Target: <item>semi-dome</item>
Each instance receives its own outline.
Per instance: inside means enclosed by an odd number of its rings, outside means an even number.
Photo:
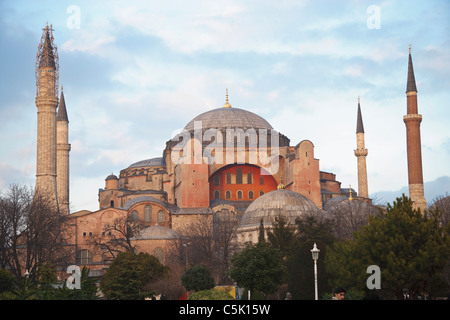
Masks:
[[[151,167],[149,166],[165,166],[165,163],[164,158],[160,157],[156,157],[156,158],[147,159],[136,162],[130,165],[128,168]]]
[[[209,129],[218,129],[222,131],[228,129],[241,129],[245,130],[252,129],[258,130],[261,129],[265,129],[269,131],[273,128],[265,119],[254,113],[242,109],[231,107],[223,107],[215,109],[203,113],[197,116],[186,125],[184,129],[190,131],[194,131],[194,122],[201,121],[203,131]]]
[[[281,189],[272,191],[263,195],[251,203],[245,212],[241,220],[240,228],[258,226],[262,218],[264,224],[272,224],[275,218],[281,215],[286,218],[288,223],[295,223],[295,220],[304,214],[320,212],[319,210],[312,200],[299,193],[284,189]]]

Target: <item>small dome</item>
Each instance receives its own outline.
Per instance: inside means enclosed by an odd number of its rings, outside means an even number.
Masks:
[[[176,232],[172,229],[165,227],[157,225],[153,226],[152,226],[142,229],[138,236],[131,239],[132,240],[164,240],[179,239],[179,236],[177,232]]]
[[[312,200],[299,193],[284,189],[279,189],[265,194],[251,203],[245,212],[241,220],[240,227],[248,227],[260,225],[261,218],[265,224],[271,224],[275,218],[281,215],[287,219],[289,223],[295,223],[296,218],[308,213],[314,213],[319,212],[319,210]]]
[[[107,176],[105,180],[119,180],[117,176],[113,174],[109,175],[108,178]]]

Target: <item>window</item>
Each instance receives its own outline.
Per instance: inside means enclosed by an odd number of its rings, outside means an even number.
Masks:
[[[92,264],[93,260],[92,258],[92,254],[89,250],[85,249],[83,249],[77,252],[77,265],[81,265]]]
[[[220,199],[220,194],[219,190],[215,190],[214,193],[214,199]]]
[[[236,184],[242,184],[242,172],[241,168],[237,168],[236,171]]]
[[[253,191],[249,191],[248,196],[249,199],[253,199],[254,198],[254,194]]]
[[[252,174],[253,173],[249,172],[247,174],[247,182],[248,184],[252,184],[253,183]]]
[[[260,196],[264,195],[264,192],[262,191],[261,190],[259,194]]]
[[[131,220],[135,221],[138,220],[139,220],[138,212],[135,210],[134,209],[131,213]]]
[[[264,185],[264,177],[262,176],[260,176],[260,185]]]
[[[214,176],[213,181],[214,185],[218,186],[219,184],[220,186],[220,177],[218,176]]]
[[[159,210],[157,216],[157,222],[165,222],[165,214],[163,210]]]
[[[146,205],[144,209],[144,221],[147,222],[151,222],[152,220],[152,207],[150,205]]]
[[[238,191],[237,193],[237,197],[238,199],[242,199],[242,191]]]
[[[231,193],[228,189],[228,191],[226,191],[226,199],[231,199]]]
[[[226,175],[226,182],[227,184],[231,184],[231,173],[228,172]]]

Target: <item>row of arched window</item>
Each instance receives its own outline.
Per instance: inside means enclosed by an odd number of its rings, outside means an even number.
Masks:
[[[242,184],[243,182],[243,176],[242,169],[237,167],[236,172],[236,184]],[[225,176],[226,180],[226,184],[232,184],[232,178],[231,180],[232,175],[229,171]],[[247,184],[253,184],[253,175],[250,171],[247,174]],[[213,183],[217,186],[221,184],[220,177],[221,176],[216,175],[213,179]],[[259,183],[260,185],[264,185],[264,177],[260,175]]]
[[[232,197],[232,193],[230,190],[226,190],[228,191],[225,191],[225,199],[231,199]],[[214,199],[220,199],[221,197],[220,192],[219,190],[215,190],[214,193]],[[239,190],[236,193],[236,198],[239,199],[243,199],[243,191]],[[248,199],[254,199],[254,191],[250,191],[252,190],[248,191]],[[259,192],[259,196],[261,196],[265,193],[262,191],[261,191]]]
[[[146,205],[144,208],[144,222],[152,222],[152,208],[150,205]],[[157,214],[157,222],[164,222],[165,220],[165,213],[163,210],[159,210]],[[134,209],[131,213],[131,219],[134,220],[139,220],[139,213],[135,210]]]

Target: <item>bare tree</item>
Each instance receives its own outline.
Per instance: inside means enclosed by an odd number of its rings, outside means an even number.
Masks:
[[[450,222],[450,197],[447,193],[446,196],[440,196],[436,197],[432,202],[434,203],[429,207],[430,210],[434,210],[437,208],[442,215],[441,215],[440,220],[443,225],[448,225]]]
[[[33,190],[25,186],[20,186],[13,183],[6,192],[0,195],[0,219],[1,265],[10,269],[16,277],[20,278],[27,269],[31,278],[35,277],[38,266],[46,261],[54,265],[65,265],[74,257],[71,253],[72,248],[68,243],[69,235],[65,223],[68,217],[59,211],[52,196],[42,190]]]
[[[237,215],[233,212],[227,209],[223,209],[213,214],[213,226],[214,254],[214,263],[219,283],[223,284],[227,282],[226,271],[230,265],[230,259],[232,255],[238,248],[238,244],[234,240],[236,236],[236,231],[239,221]]]
[[[106,260],[114,260],[118,253],[126,251],[135,251],[135,247],[132,243],[132,239],[138,236],[142,229],[146,227],[143,221],[134,218],[130,215],[125,216],[114,219],[111,224],[107,224],[103,227],[102,235],[95,235],[87,242],[96,249],[99,249],[104,255]]]
[[[188,264],[192,265],[203,264],[209,267],[213,273],[218,283],[223,283],[227,281],[226,275],[226,271],[229,265],[229,259],[232,253],[236,248],[237,244],[233,240],[236,234],[236,228],[238,224],[238,219],[235,213],[227,209],[223,209],[211,215],[205,215],[199,216],[186,226],[181,232],[183,240],[180,246],[180,257],[184,259],[188,259]]]
[[[328,218],[333,220],[336,239],[343,240],[353,239],[353,233],[359,230],[368,223],[368,219],[370,215],[380,214],[380,209],[366,202],[359,200],[344,200],[326,209],[325,216]]]

